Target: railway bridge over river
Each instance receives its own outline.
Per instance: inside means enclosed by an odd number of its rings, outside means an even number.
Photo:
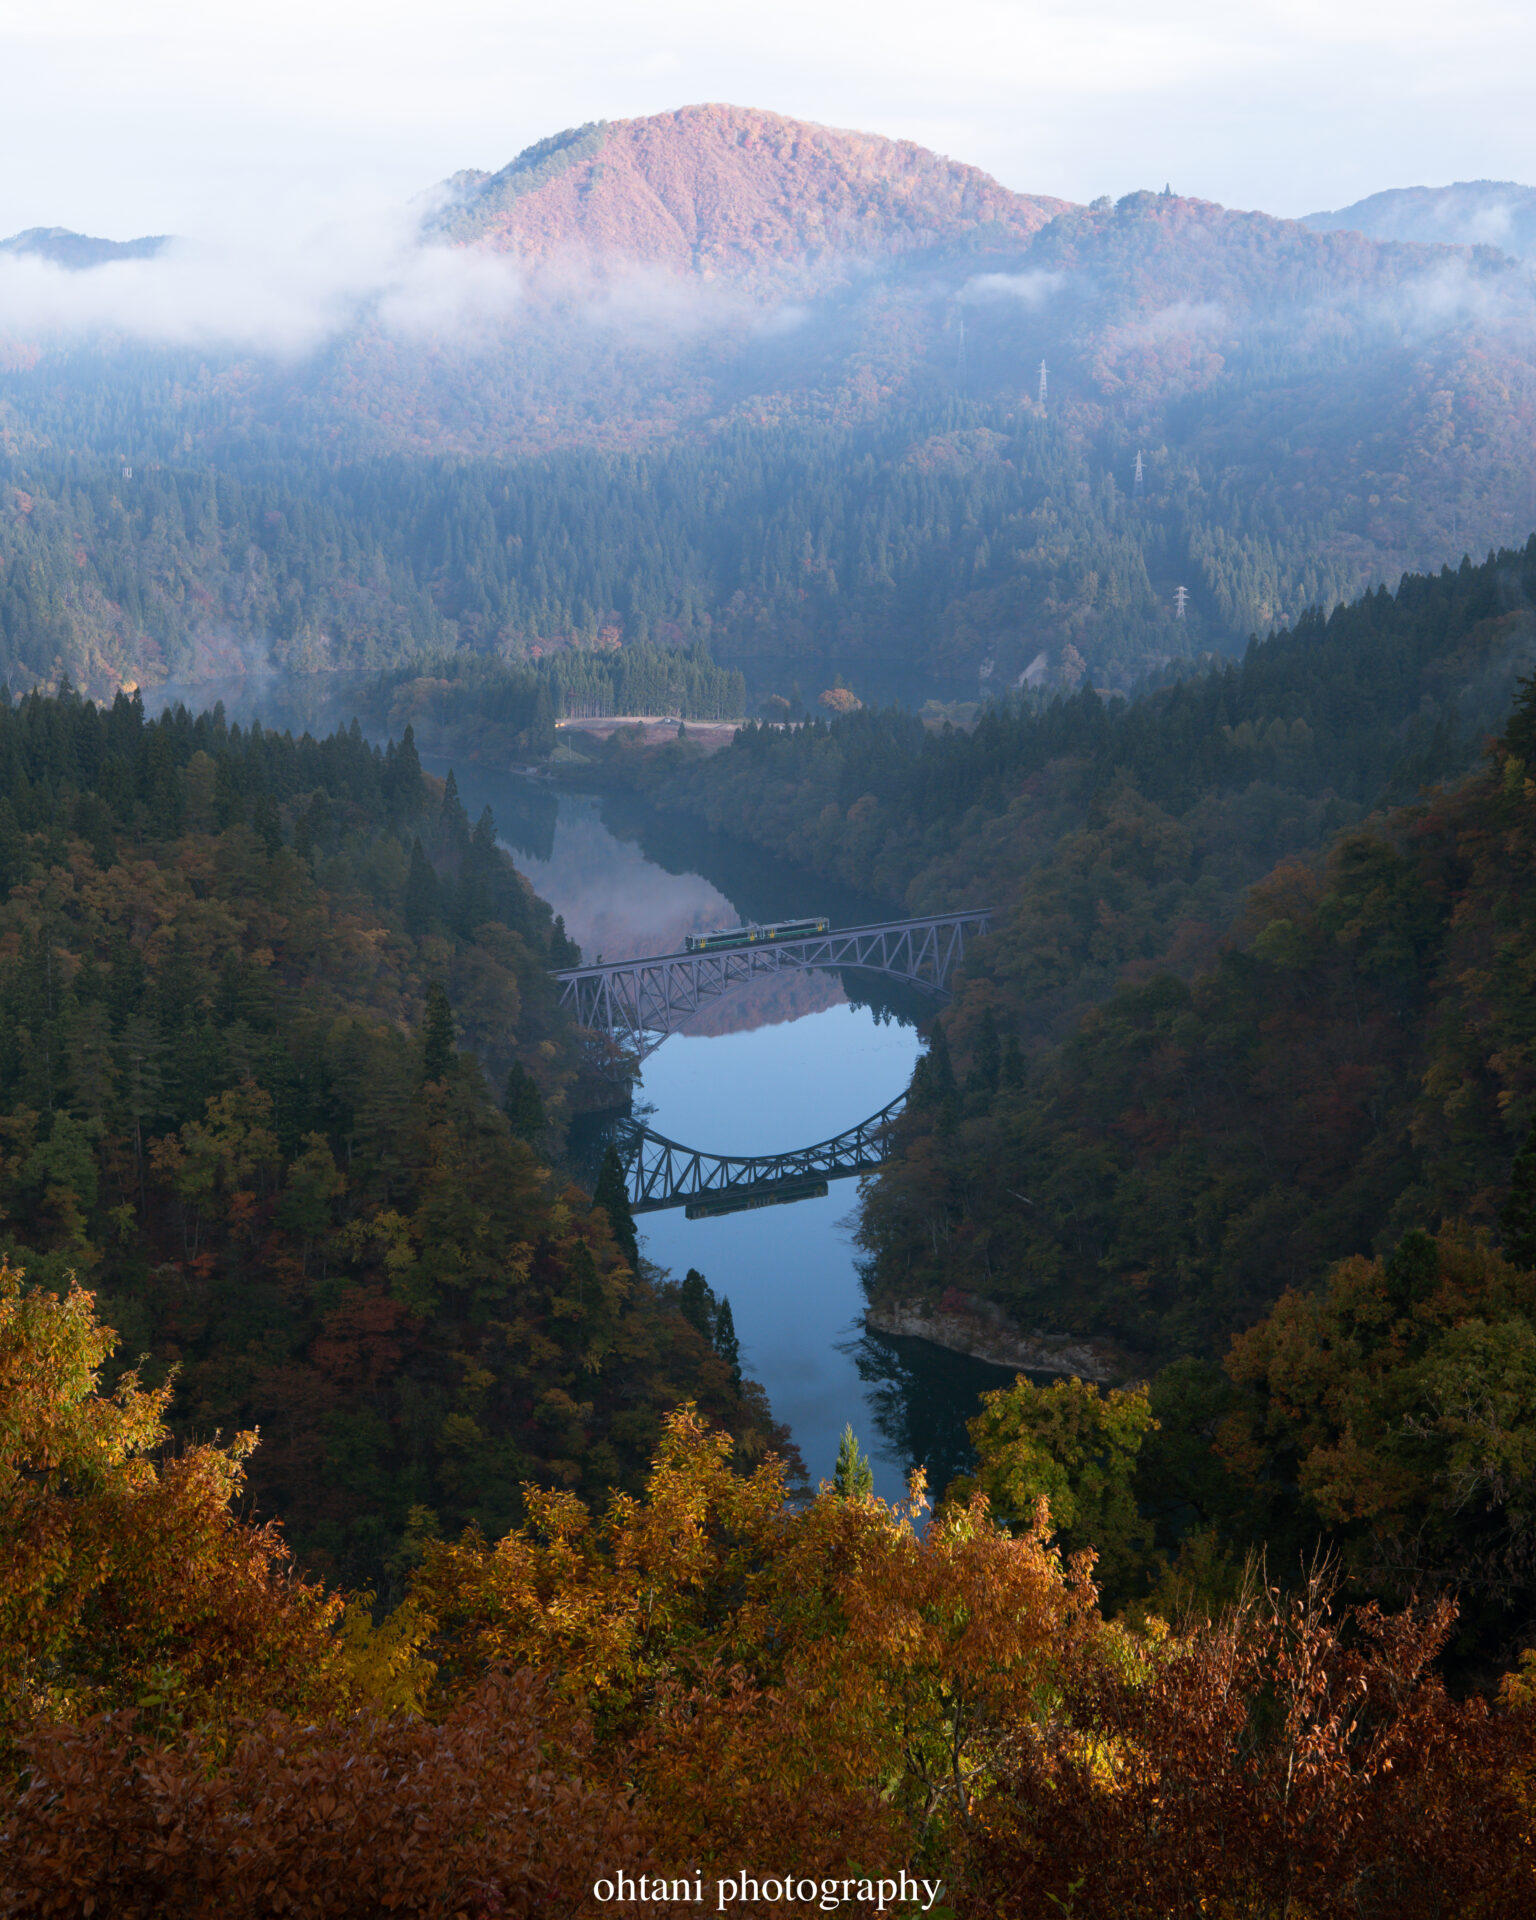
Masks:
[[[737,947],[680,952],[569,969],[558,973],[560,1003],[579,1025],[632,1048],[642,1060],[699,1011],[759,977],[792,968],[821,970],[860,969],[906,981],[942,1000],[948,997],[949,983],[970,942],[991,930],[989,909],[924,916]]]

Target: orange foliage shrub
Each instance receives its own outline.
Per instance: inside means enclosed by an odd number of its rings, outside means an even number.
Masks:
[[[64,1297],[22,1284],[22,1275],[0,1262],[0,1719],[24,1719],[35,1713],[84,1716],[102,1708],[142,1706],[205,1718],[336,1699],[343,1599],[293,1577],[286,1547],[275,1528],[245,1526],[230,1510],[254,1436],[240,1436],[230,1447],[197,1446],[167,1460],[164,1416],[172,1389],[145,1391],[130,1373],[111,1397],[99,1393],[100,1368],[118,1342],[96,1319],[93,1296],[75,1286]]]
[[[385,1914],[507,1920],[573,1914],[583,1908],[594,1880],[618,1863],[631,1873],[647,1870],[643,1841],[622,1796],[585,1784],[581,1732],[562,1714],[551,1758],[549,1704],[531,1675],[491,1678],[441,1723],[363,1716],[302,1726],[274,1715],[243,1730],[226,1758],[198,1734],[169,1749],[139,1740],[130,1720],[101,1716],[80,1725],[41,1729],[23,1743],[32,1774],[0,1838],[0,1916],[104,1916],[126,1920],[234,1920],[291,1913],[309,1920],[375,1920]]]
[[[990,1524],[984,1499],[945,1509],[919,1532],[920,1490],[907,1510],[826,1490],[802,1512],[787,1506],[780,1464],[771,1460],[745,1480],[728,1466],[731,1443],[686,1408],[671,1417],[645,1501],[619,1497],[599,1524],[571,1496],[529,1494],[534,1520],[493,1547],[474,1536],[430,1548],[413,1595],[435,1628],[445,1687],[494,1660],[541,1668],[606,1731],[613,1765],[638,1784],[648,1827],[671,1859],[726,1863],[759,1852],[807,1874],[944,1847],[947,1825],[966,1821],[974,1780],[987,1768],[994,1728],[1094,1617],[1091,1593],[1045,1544],[1044,1523],[1017,1539]]]
[[[161,1463],[163,1399],[128,1380],[113,1398],[98,1393],[98,1368],[112,1341],[80,1290],[59,1298],[0,1269],[0,1658],[9,1795],[0,1816],[0,1920],[232,1920],[283,1913],[342,1920],[392,1913],[472,1919],[595,1912],[598,1879],[756,1873],[838,1878],[907,1870],[944,1881],[956,1911],[1020,1920],[1060,1908],[1080,1919],[1475,1920],[1536,1912],[1536,1854],[1529,1815],[1536,1772],[1536,1658],[1493,1705],[1451,1700],[1432,1672],[1454,1609],[1336,1617],[1320,1580],[1293,1600],[1262,1592],[1221,1621],[1177,1635],[1104,1624],[1086,1569],[1051,1549],[1046,1504],[1017,1538],[993,1522],[984,1496],[947,1504],[922,1528],[922,1487],[895,1508],[846,1486],[794,1507],[775,1459],[745,1476],[732,1467],[733,1443],[687,1406],[670,1416],[644,1498],[619,1495],[599,1520],[569,1494],[528,1489],[529,1522],[492,1546],[477,1534],[429,1546],[409,1603],[384,1622],[292,1577],[280,1537],[234,1518],[240,1454],[205,1447]]]
[[[980,1804],[972,1870],[977,1908],[1002,1920],[1033,1920],[1057,1901],[1078,1920],[1180,1920],[1213,1914],[1321,1920],[1499,1920],[1536,1911],[1536,1846],[1529,1816],[1529,1790],[1536,1764],[1536,1712],[1453,1701],[1430,1670],[1455,1616],[1451,1605],[1385,1617],[1372,1605],[1337,1620],[1320,1580],[1288,1603],[1272,1592],[1237,1609],[1227,1621],[1158,1643],[1105,1634],[1067,1663],[1060,1703],[1043,1725],[1017,1717],[1014,1754]]]

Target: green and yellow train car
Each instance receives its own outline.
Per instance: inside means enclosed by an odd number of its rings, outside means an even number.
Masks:
[[[750,925],[686,936],[685,947],[688,952],[704,952],[734,949],[761,943],[811,937],[827,933],[830,923],[822,917],[765,925]]]

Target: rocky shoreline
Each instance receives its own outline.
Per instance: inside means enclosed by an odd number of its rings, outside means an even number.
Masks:
[[[938,1303],[917,1300],[889,1302],[866,1309],[863,1322],[872,1331],[914,1338],[1000,1366],[1027,1372],[1074,1376],[1097,1382],[1111,1382],[1124,1371],[1107,1348],[1076,1336],[1022,1331],[995,1304],[951,1291]]]

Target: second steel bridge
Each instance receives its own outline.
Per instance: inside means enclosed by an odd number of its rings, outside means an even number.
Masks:
[[[892,1125],[905,1104],[905,1092],[874,1115],[839,1134],[811,1146],[780,1153],[749,1156],[715,1154],[676,1143],[635,1122],[625,1123],[616,1142],[624,1165],[632,1211],[637,1214],[684,1205],[690,1219],[825,1195],[830,1180],[874,1171],[890,1157]]]

